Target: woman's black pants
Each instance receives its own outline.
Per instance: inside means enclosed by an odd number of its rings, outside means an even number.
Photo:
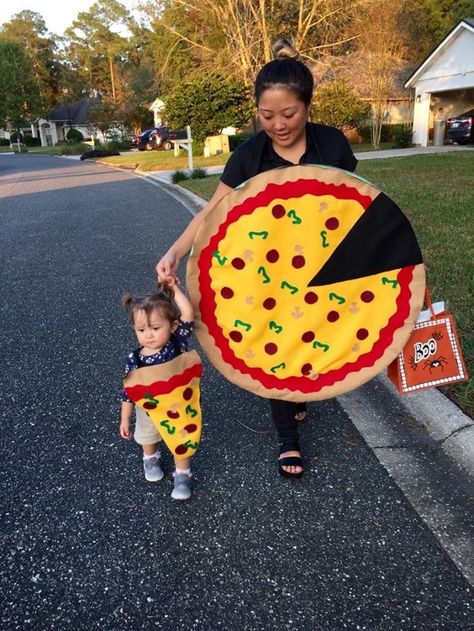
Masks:
[[[277,431],[280,443],[293,442],[298,442],[298,422],[295,418],[295,415],[299,412],[306,411],[306,403],[297,403],[274,399],[269,399],[272,417],[273,422]]]

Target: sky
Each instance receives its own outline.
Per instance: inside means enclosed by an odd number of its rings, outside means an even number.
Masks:
[[[29,10],[41,14],[49,31],[58,35],[63,35],[65,29],[68,28],[76,17],[78,13],[86,11],[94,4],[95,0],[66,0],[66,2],[59,2],[59,0],[0,0],[0,25],[10,20],[12,16],[24,10]],[[131,11],[138,3],[138,0],[118,0]]]

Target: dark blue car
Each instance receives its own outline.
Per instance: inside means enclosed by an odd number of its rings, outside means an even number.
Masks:
[[[135,136],[132,140],[132,147],[136,147],[139,151],[152,150],[169,150],[173,148],[173,144],[172,140],[183,139],[187,138],[187,132],[182,130],[174,131],[166,126],[161,126],[148,129],[144,131],[139,135]]]
[[[474,143],[474,108],[464,113],[448,119],[446,123],[446,135],[447,139],[460,144]]]

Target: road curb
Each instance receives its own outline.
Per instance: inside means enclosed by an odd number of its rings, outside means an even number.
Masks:
[[[415,419],[426,427],[430,435],[436,442],[444,453],[458,464],[469,475],[474,479],[474,421],[438,389],[428,389],[414,394],[400,395],[385,374],[379,377],[383,382],[393,393],[399,401]]]

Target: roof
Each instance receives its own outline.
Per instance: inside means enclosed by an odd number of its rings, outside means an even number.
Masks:
[[[465,18],[456,24],[442,41],[428,56],[417,68],[405,83],[405,88],[415,87],[416,82],[423,73],[436,57],[440,54],[442,50],[458,36],[461,30],[466,29],[474,33],[474,18]]]
[[[89,111],[100,103],[99,99],[95,98],[83,98],[81,100],[63,105],[56,108],[49,113],[47,119],[56,122],[67,122],[68,124],[79,125],[83,125],[88,123],[88,117]]]

